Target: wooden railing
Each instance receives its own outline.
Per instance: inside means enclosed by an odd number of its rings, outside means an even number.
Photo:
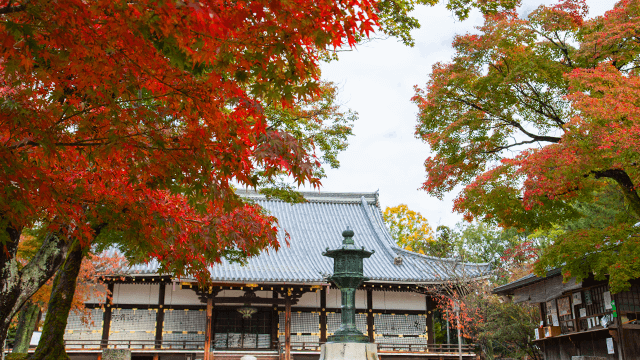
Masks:
[[[418,344],[396,343],[378,343],[378,352],[421,352],[444,353],[459,353],[459,346],[456,344]],[[473,353],[476,345],[470,344],[462,344],[460,347],[463,353]]]
[[[443,353],[458,353],[459,349],[458,344],[421,344],[399,343],[378,343],[378,351],[387,353],[418,352]],[[321,343],[317,342],[291,342],[291,349],[294,351],[320,351]],[[471,344],[463,344],[461,347],[462,353],[474,353],[475,345]],[[280,351],[283,352],[284,343],[280,343]]]
[[[98,350],[106,348],[120,348],[138,350],[183,350],[204,351],[204,341],[170,340],[159,341],[147,340],[65,340],[65,348],[68,350]],[[438,353],[458,353],[458,344],[418,344],[396,343],[378,343],[378,352],[385,353],[421,352]],[[319,351],[322,343],[318,342],[291,342],[291,347],[293,351],[297,351],[310,352]],[[474,344],[461,344],[462,353],[467,354],[474,353]],[[278,343],[278,348],[282,353],[284,349],[284,343]],[[265,349],[241,349],[244,350],[267,350]]]
[[[74,350],[78,349],[83,350],[91,350],[109,348],[138,349],[150,350],[154,349],[173,350],[204,350],[204,341],[174,340],[165,340],[161,341],[147,340],[65,340],[65,349]]]

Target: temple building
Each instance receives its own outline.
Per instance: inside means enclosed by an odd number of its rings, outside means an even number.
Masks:
[[[435,306],[426,289],[453,276],[484,276],[491,270],[487,264],[470,264],[418,254],[396,246],[384,224],[377,193],[303,193],[308,202],[293,205],[279,200],[270,200],[254,192],[247,191],[240,194],[264,207],[279,220],[279,226],[289,234],[289,246],[282,246],[279,251],[264,251],[243,265],[224,261],[210,269],[212,285],[209,289],[200,289],[196,282],[159,274],[157,262],[132,266],[125,277],[110,279],[107,283],[113,295],[110,303],[101,307],[102,298],[86,304],[91,314],[91,322],[84,325],[79,315],[70,314],[65,336],[68,353],[75,359],[98,359],[103,348],[130,348],[134,359],[239,359],[247,353],[259,359],[318,359],[321,345],[340,325],[340,292],[327,280],[333,270],[332,259],[322,256],[323,251],[341,245],[343,229],[353,229],[355,245],[376,251],[370,258],[364,260],[364,276],[369,279],[356,291],[356,323],[359,330],[378,346],[381,359],[431,359],[458,358],[458,345],[435,344],[432,322]],[[475,358],[472,345],[463,345],[463,358]]]
[[[539,308],[541,321],[538,328],[532,330],[532,339],[540,349],[545,360],[598,359],[617,360],[640,359],[640,279],[632,280],[629,290],[614,294],[609,290],[608,279],[596,281],[593,275],[578,283],[574,277],[564,283],[561,269],[555,269],[547,272],[546,276],[540,277],[531,274],[505,285],[495,288],[493,292],[516,303],[525,302],[536,304]]]

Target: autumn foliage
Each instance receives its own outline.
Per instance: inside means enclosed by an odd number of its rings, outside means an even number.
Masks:
[[[117,246],[130,261],[159,260],[163,271],[179,276],[190,275],[204,282],[209,279],[207,267],[224,257],[240,261],[266,247],[277,248],[285,236],[277,232],[276,221],[256,205],[245,202],[234,193],[234,187],[279,187],[278,179],[285,177],[295,184],[320,185],[320,164],[313,139],[269,122],[266,109],[292,109],[299,103],[321,98],[326,91],[319,83],[319,61],[329,48],[354,45],[356,40],[367,35],[377,23],[375,3],[368,1],[199,1],[89,1],[64,0],[54,3],[37,1],[0,1],[0,230],[0,342],[4,339],[8,323],[22,305],[73,252],[77,261],[78,242],[83,248]],[[15,258],[23,229],[43,228],[43,245],[25,267],[19,270]],[[73,284],[75,279],[64,279],[60,284]],[[68,311],[66,302],[56,311]],[[315,129],[315,134],[327,133],[326,129]],[[60,288],[58,297],[71,289]],[[337,133],[348,133],[348,125]]]
[[[387,207],[383,213],[383,217],[391,235],[395,239],[397,244],[405,249],[423,254],[431,254],[430,247],[434,246],[436,241],[433,231],[427,219],[423,217],[420,213],[410,209],[404,203],[394,207]]]
[[[468,219],[477,218],[507,227],[524,228],[531,230],[552,228],[585,216],[576,206],[576,202],[591,203],[610,184],[616,184],[628,207],[627,214],[606,229],[587,229],[568,233],[546,251],[537,268],[564,266],[566,276],[586,277],[592,272],[611,275],[611,285],[615,292],[625,287],[629,279],[640,276],[640,268],[633,224],[640,218],[638,157],[640,126],[638,115],[638,73],[636,61],[640,49],[634,41],[640,20],[640,1],[622,0],[603,16],[587,19],[588,8],[583,0],[564,0],[555,5],[542,6],[523,19],[514,10],[488,15],[476,34],[458,35],[453,45],[457,53],[451,62],[436,64],[427,87],[418,90],[414,99],[420,110],[416,134],[431,146],[435,154],[426,160],[427,177],[423,188],[438,197],[460,185],[466,185],[455,202],[455,208]]]
[[[318,165],[314,154],[301,149],[292,134],[268,129],[263,110],[265,101],[287,106],[299,98],[317,95],[318,54],[324,47],[352,43],[356,35],[370,31],[375,22],[373,3],[309,2],[239,2],[233,6],[217,1],[190,3],[172,2],[65,1],[53,7],[46,2],[2,3],[5,20],[1,27],[1,70],[0,157],[2,161],[0,214],[4,225],[20,229],[41,221],[49,222],[54,230],[90,243],[95,230],[90,225],[109,223],[140,235],[129,238],[142,250],[184,271],[193,264],[217,258],[231,247],[250,254],[267,245],[277,246],[271,218],[263,215],[258,207],[243,204],[234,194],[231,182],[252,186],[260,179],[284,170],[298,182],[319,183],[312,170]],[[188,241],[195,237],[217,241]]]

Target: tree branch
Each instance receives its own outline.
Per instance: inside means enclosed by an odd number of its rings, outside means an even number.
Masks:
[[[4,15],[19,12],[23,11],[27,8],[26,7],[25,5],[19,5],[13,6],[10,4],[6,6],[0,8],[0,15]]]
[[[609,178],[613,180],[618,184],[622,191],[625,197],[629,203],[636,215],[640,217],[640,197],[637,192],[636,187],[628,174],[624,170],[620,169],[607,169],[609,170],[593,171],[590,172],[595,175],[596,179],[601,178]]]

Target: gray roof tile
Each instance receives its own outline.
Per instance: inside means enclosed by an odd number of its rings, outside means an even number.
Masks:
[[[364,275],[374,281],[403,282],[419,283],[440,281],[455,275],[480,276],[490,272],[489,264],[467,264],[457,263],[452,259],[442,259],[414,253],[400,248],[396,245],[385,227],[378,201],[377,193],[332,193],[304,192],[307,203],[291,204],[278,200],[270,200],[252,191],[238,191],[239,195],[252,200],[267,210],[279,220],[279,226],[290,235],[289,246],[283,245],[276,253],[273,249],[267,249],[257,256],[249,259],[245,266],[230,263],[225,260],[211,268],[211,280],[217,282],[290,282],[315,283],[324,282],[332,271],[332,260],[321,255],[326,248],[337,248],[342,242],[341,232],[349,226],[355,233],[354,240],[357,245],[376,252],[370,258],[364,260]],[[143,274],[156,274],[158,267],[157,261],[151,261],[147,264],[133,266],[129,271]],[[402,257],[402,265],[394,265],[394,257]],[[280,241],[284,244],[284,235],[281,231],[278,236]]]

